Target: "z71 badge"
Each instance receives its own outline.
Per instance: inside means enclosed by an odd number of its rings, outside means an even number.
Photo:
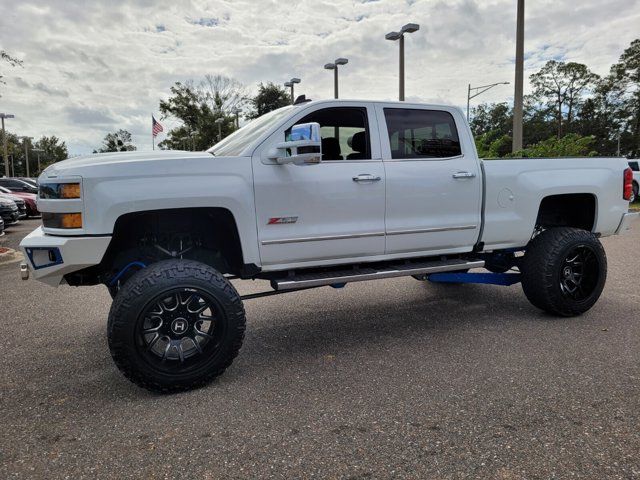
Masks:
[[[276,217],[270,218],[267,224],[269,225],[288,224],[292,224],[297,222],[298,218],[298,216],[291,216],[287,217]]]

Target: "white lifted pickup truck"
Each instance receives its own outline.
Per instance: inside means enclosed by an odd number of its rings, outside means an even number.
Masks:
[[[24,278],[30,275],[51,285],[106,285],[114,299],[108,319],[108,341],[115,363],[128,378],[142,387],[166,393],[199,386],[224,372],[241,348],[245,329],[244,299],[321,286],[339,287],[349,282],[404,276],[440,281],[509,284],[521,281],[526,296],[535,307],[560,316],[579,315],[593,306],[603,290],[608,263],[598,238],[627,231],[634,215],[627,212],[632,192],[632,172],[624,158],[578,158],[479,160],[471,133],[459,108],[394,102],[332,100],[301,103],[276,110],[258,118],[204,152],[167,151],[105,154],[71,159],[50,166],[40,175],[38,205],[44,223],[21,242],[28,263],[21,266]],[[235,279],[269,279],[273,290],[241,297],[229,281]],[[464,273],[482,267],[494,273]]]

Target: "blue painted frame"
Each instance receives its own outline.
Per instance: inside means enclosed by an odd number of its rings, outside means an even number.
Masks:
[[[26,249],[27,255],[34,270],[45,268],[57,265],[64,263],[59,249],[58,247],[30,247]],[[43,265],[37,266],[34,264],[33,257],[33,252],[37,250],[42,250],[53,251],[55,259],[54,261]]]

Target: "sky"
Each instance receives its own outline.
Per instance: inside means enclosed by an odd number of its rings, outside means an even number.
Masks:
[[[340,98],[396,100],[398,92],[398,43],[384,40],[384,34],[411,22],[420,24],[420,30],[406,36],[406,100],[466,106],[467,87],[507,81],[512,84],[496,86],[471,103],[513,101],[516,0],[252,0],[45,0],[0,0],[0,48],[23,60],[23,68],[0,67],[7,85],[0,85],[0,111],[17,116],[6,123],[9,131],[28,136],[55,135],[66,141],[71,155],[89,153],[100,146],[104,134],[122,128],[130,131],[139,150],[151,149],[151,114],[159,118],[158,101],[169,96],[169,88],[175,81],[199,80],[207,74],[220,74],[235,78],[254,94],[260,81],[281,84],[294,76],[302,79],[295,92],[316,100],[333,97],[333,74],[322,66],[341,56],[350,60],[340,71]],[[526,0],[525,78],[551,59],[586,63],[596,74],[605,75],[631,41],[640,36],[640,0]],[[169,118],[162,122],[166,131],[179,123]],[[530,89],[525,79],[525,93]]]

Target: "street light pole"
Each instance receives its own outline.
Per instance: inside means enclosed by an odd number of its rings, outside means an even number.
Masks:
[[[2,126],[3,148],[3,158],[5,166],[5,176],[9,177],[10,175],[8,158],[8,154],[7,141],[5,129],[5,118],[9,119],[10,118],[15,118],[13,114],[0,113],[0,117]]]
[[[26,177],[29,178],[30,176],[29,168],[28,147],[28,142],[33,139],[33,137],[23,136],[22,138],[23,140],[25,152],[26,173]]]
[[[40,153],[44,151],[45,150],[33,148],[35,149],[32,149],[32,152],[36,152],[37,154],[37,175],[41,174],[40,173],[41,168],[40,157]]]
[[[219,118],[215,120],[215,122],[218,126],[218,141],[219,143],[222,139],[222,133],[221,126],[224,121],[224,119],[223,118]]]
[[[293,77],[289,81],[284,83],[285,88],[286,87],[290,87],[291,97],[291,102],[292,106],[295,102],[294,91],[294,84],[298,83],[302,83],[301,82],[300,78]]]
[[[393,41],[399,40],[399,101],[405,101],[405,73],[404,42],[404,33],[412,33],[419,30],[419,25],[414,23],[410,23],[403,26],[399,32],[392,31],[385,35],[385,39]]]
[[[339,98],[338,75],[338,65],[345,65],[348,63],[348,59],[344,58],[338,58],[332,63],[328,63],[324,65],[324,69],[333,70],[334,72],[334,98],[337,99]]]
[[[524,53],[524,0],[518,0],[517,7],[517,21],[516,44],[515,75],[515,86],[513,116],[513,136],[512,153],[523,149],[523,75]]]
[[[510,82],[500,82],[492,84],[476,87],[471,87],[470,83],[468,86],[467,109],[467,121],[469,121],[470,115],[470,100],[478,96],[494,87],[498,85],[508,85]],[[471,90],[480,90],[475,93],[471,96]]]

